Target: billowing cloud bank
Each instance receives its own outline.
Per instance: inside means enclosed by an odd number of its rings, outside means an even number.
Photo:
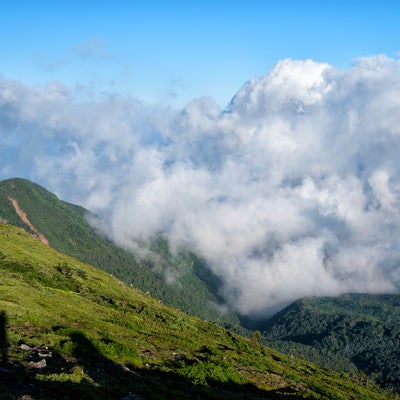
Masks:
[[[0,125],[1,177],[23,174],[44,184],[65,199],[83,204],[106,217],[108,232],[118,243],[129,246],[157,231],[167,232],[175,246],[189,246],[208,260],[211,267],[223,280],[225,299],[242,313],[256,314],[276,309],[301,296],[338,294],[348,292],[386,292],[399,290],[400,279],[400,61],[382,56],[359,60],[350,71],[340,71],[328,65],[309,61],[282,60],[264,77],[251,79],[238,91],[227,110],[220,110],[208,97],[195,100],[181,111],[147,107],[131,99],[112,97],[94,100],[78,101],[74,94],[61,85],[33,88],[5,80],[0,81]]]

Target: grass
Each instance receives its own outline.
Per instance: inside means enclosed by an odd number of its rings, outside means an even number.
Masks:
[[[215,325],[161,304],[159,300],[151,297],[102,271],[59,253],[41,243],[20,229],[7,225],[0,225],[0,233],[7,229],[8,235],[0,235],[0,308],[7,320],[0,329],[7,344],[0,376],[0,399],[17,398],[27,393],[34,398],[48,399],[57,398],[57,394],[64,393],[72,399],[118,399],[135,395],[145,399],[191,399],[195,398],[226,399],[282,399],[385,399],[391,397],[371,382],[320,368],[308,362],[281,354],[262,345],[258,341],[244,338]],[[31,364],[46,359],[45,368],[34,368]]]

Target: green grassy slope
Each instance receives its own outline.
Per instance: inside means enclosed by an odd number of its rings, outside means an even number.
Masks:
[[[381,295],[354,294],[337,297],[308,298],[297,301],[274,316],[264,327],[264,335],[269,343],[282,349],[311,359],[322,365],[341,370],[352,370],[357,369],[363,371],[382,385],[400,391],[400,295]]]
[[[237,316],[233,313],[222,315],[215,305],[221,300],[217,297],[215,286],[218,282],[203,262],[191,253],[181,253],[173,256],[169,251],[167,241],[160,236],[154,239],[150,246],[152,251],[159,256],[160,261],[156,262],[151,258],[138,260],[131,254],[112,243],[97,232],[90,226],[84,216],[90,212],[81,207],[64,202],[42,187],[27,180],[18,178],[14,178],[0,182],[0,217],[6,220],[11,224],[18,226],[30,232],[31,228],[25,224],[17,214],[9,198],[16,199],[20,207],[25,213],[35,228],[48,239],[50,246],[66,254],[93,265],[113,274],[125,282],[146,291],[150,291],[153,296],[161,299],[165,302],[186,312],[210,320],[215,320],[219,319],[234,326],[239,324]],[[166,274],[179,277],[177,284],[168,284],[165,278]]]
[[[280,354],[261,345],[256,338],[246,339],[195,317],[191,317],[165,305],[100,270],[57,252],[18,228],[0,223],[0,399],[18,399],[25,395],[35,399],[284,399],[385,399],[389,396],[361,377],[335,373],[298,359]]]

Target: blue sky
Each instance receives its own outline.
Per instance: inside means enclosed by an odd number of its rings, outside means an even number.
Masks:
[[[400,45],[400,30],[398,26],[400,3],[396,1],[281,1],[162,1],[16,1],[3,2],[0,20],[0,74],[7,79],[14,79],[29,85],[60,81],[73,88],[79,87],[82,95],[113,93],[129,95],[148,103],[166,103],[179,107],[200,96],[212,96],[220,106],[225,106],[242,84],[254,76],[264,75],[280,60],[287,58],[306,59],[329,63],[338,68],[347,68],[359,57],[384,53],[391,57],[397,57]]]

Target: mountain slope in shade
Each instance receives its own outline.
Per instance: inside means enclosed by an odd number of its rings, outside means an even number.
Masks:
[[[260,344],[257,335],[248,340],[212,324],[190,316],[164,305],[104,272],[58,252],[15,226],[0,224],[0,399],[20,398],[49,399],[301,399],[390,399],[388,395],[361,376],[349,376],[329,371],[293,357],[285,356]]]
[[[14,178],[0,182],[0,218],[24,229],[59,251],[100,268],[114,275],[125,282],[150,293],[164,302],[192,314],[210,320],[220,320],[232,326],[239,326],[239,320],[234,313],[222,313],[218,305],[221,301],[217,294],[218,290],[218,280],[201,260],[191,253],[182,253],[174,255],[169,252],[167,240],[161,236],[156,237],[149,245],[153,253],[160,256],[137,260],[134,255],[113,244],[93,228],[86,220],[85,215],[94,216],[86,209],[60,200],[53,194],[42,187],[25,179]],[[166,277],[172,275],[179,278],[177,284],[168,284]]]
[[[270,319],[261,329],[267,343],[282,350],[305,357],[328,367],[340,370],[358,370],[362,371],[382,385],[400,392],[400,295],[396,294],[375,295],[369,294],[351,294],[336,297],[307,298],[296,301]]]

